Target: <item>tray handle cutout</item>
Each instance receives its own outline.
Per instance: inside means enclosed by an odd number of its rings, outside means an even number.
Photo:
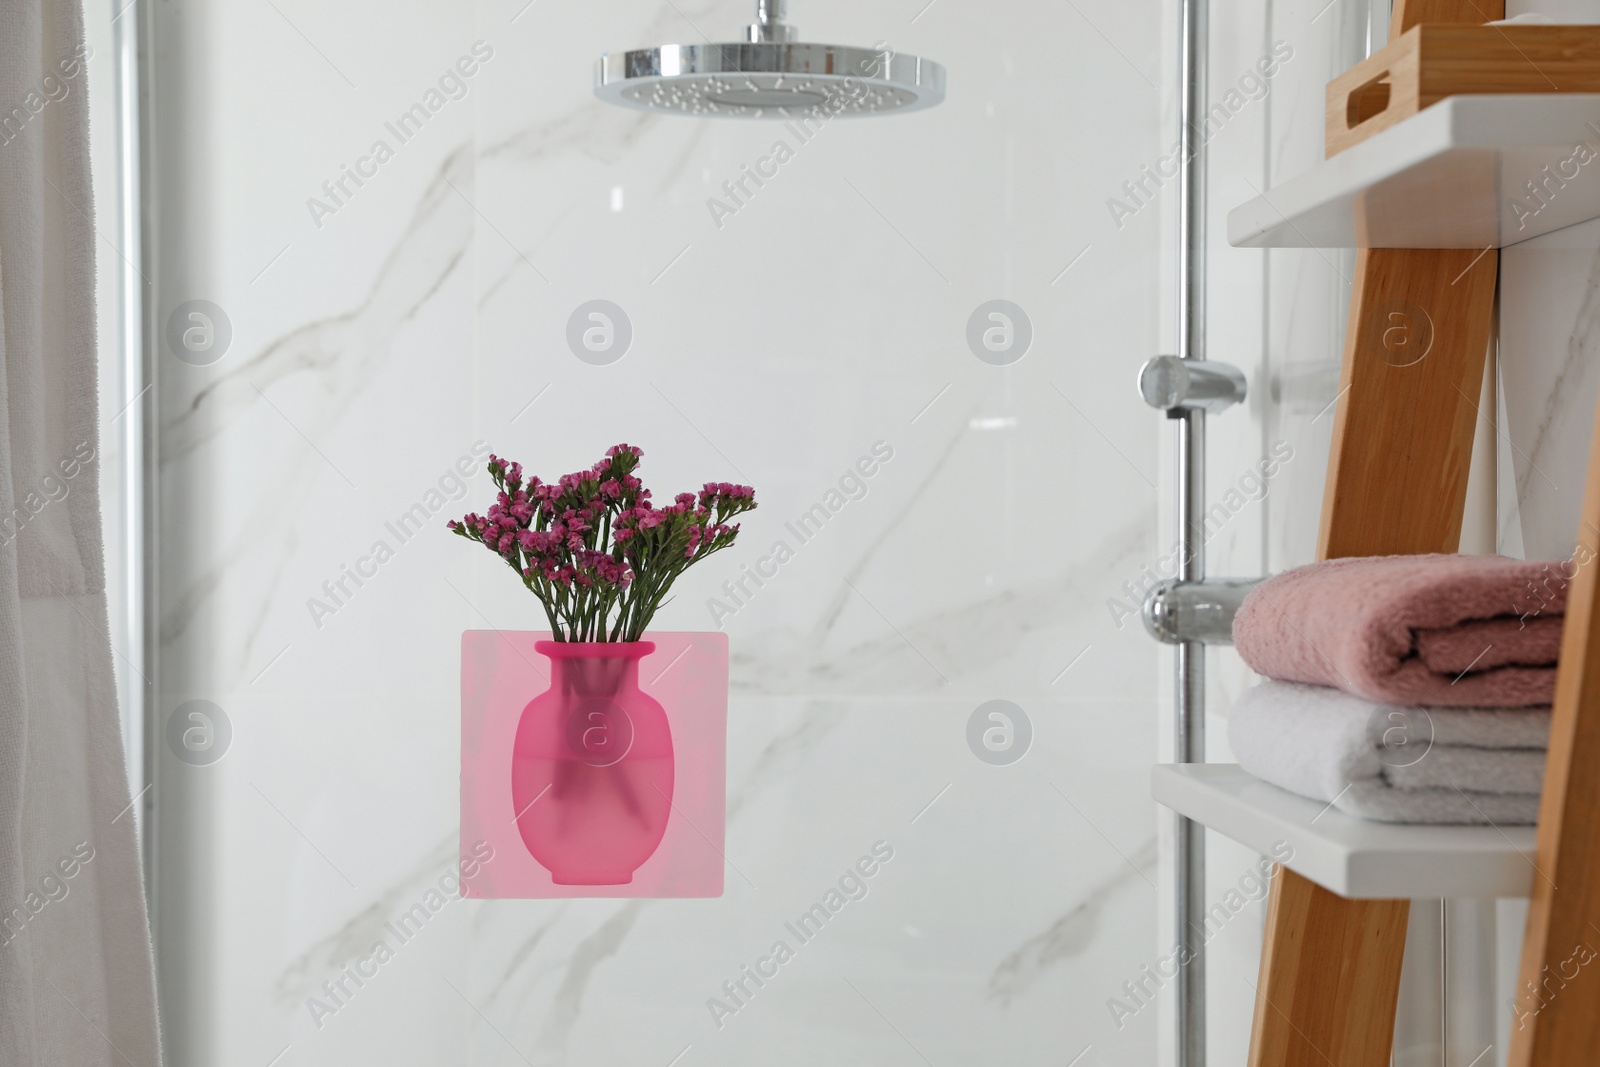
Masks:
[[[1351,90],[1347,98],[1346,109],[1346,128],[1352,130],[1384,113],[1388,109],[1391,98],[1390,71],[1384,70],[1373,78]]]

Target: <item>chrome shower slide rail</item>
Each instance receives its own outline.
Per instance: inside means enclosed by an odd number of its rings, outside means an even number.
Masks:
[[[1140,371],[1140,395],[1177,423],[1177,511],[1179,567],[1162,603],[1171,605],[1204,576],[1205,420],[1246,396],[1243,373],[1225,365],[1205,363],[1206,166],[1204,120],[1206,106],[1209,0],[1181,0],[1179,59],[1181,168],[1178,178],[1177,317],[1178,355],[1157,356]],[[1206,1056],[1206,1004],[1204,942],[1204,827],[1174,814],[1174,933],[1180,966],[1175,981],[1176,1064],[1180,1067],[1204,1067]],[[1205,643],[1175,624],[1174,762],[1205,762]]]
[[[1177,312],[1177,356],[1158,356],[1141,368],[1139,388],[1147,402],[1177,422],[1176,484],[1179,567],[1174,579],[1151,591],[1143,612],[1150,633],[1175,648],[1174,761],[1205,762],[1205,646],[1230,642],[1232,615],[1255,582],[1235,579],[1204,580],[1205,419],[1246,398],[1245,377],[1236,368],[1206,361],[1206,134],[1209,0],[1179,0],[1179,116],[1182,165],[1178,175]],[[1179,959],[1188,959],[1174,980],[1177,1067],[1204,1067],[1206,1056],[1206,1003],[1203,943],[1197,932],[1204,929],[1204,828],[1175,814],[1173,902]],[[1366,0],[1343,14],[1350,27],[1361,31],[1368,56],[1383,43],[1390,20],[1390,0]]]
[[[1178,358],[1187,361],[1205,360],[1205,311],[1206,193],[1204,120],[1207,98],[1209,0],[1182,0],[1180,39],[1180,139],[1184,162],[1179,176],[1178,303]],[[1195,933],[1204,929],[1204,827],[1175,814],[1175,939],[1182,965],[1176,978],[1176,1055],[1178,1067],[1204,1067],[1206,1056],[1204,940]],[[1178,417],[1178,543],[1181,555],[1178,579],[1185,582],[1199,581],[1204,575],[1205,424],[1207,413],[1204,407],[1167,408],[1169,417]],[[1185,641],[1175,647],[1174,760],[1181,763],[1204,762],[1205,649],[1199,642]]]

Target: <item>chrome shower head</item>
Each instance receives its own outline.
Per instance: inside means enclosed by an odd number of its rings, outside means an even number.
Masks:
[[[747,41],[727,44],[671,45],[602,55],[596,67],[596,95],[606,102],[642,110],[696,116],[788,119],[811,116],[873,115],[933,107],[945,96],[945,69],[936,62],[894,52],[890,47],[859,48],[797,42],[797,30],[786,22],[788,0],[758,0],[757,22],[747,28]]]

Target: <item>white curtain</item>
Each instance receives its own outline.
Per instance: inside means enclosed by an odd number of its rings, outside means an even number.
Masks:
[[[0,0],[0,451],[0,1067],[159,1067],[159,1048],[151,949],[112,673],[97,492],[98,458],[94,292],[95,231],[89,174],[84,30],[78,0]]]

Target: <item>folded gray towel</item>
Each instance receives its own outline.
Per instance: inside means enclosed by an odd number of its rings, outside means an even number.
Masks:
[[[1409,824],[1501,825],[1533,825],[1537,823],[1539,797],[1519,794],[1495,794],[1446,789],[1401,790],[1372,782],[1352,783],[1332,804],[1342,812],[1372,821]]]
[[[1548,708],[1514,709],[1406,708],[1376,703],[1326,687],[1269,680],[1247,691],[1234,705],[1229,715],[1229,742],[1240,765],[1252,775],[1297,794],[1330,803],[1358,817],[1390,822],[1481,824],[1535,824],[1550,720]]]
[[[1452,791],[1457,787],[1495,794],[1540,796],[1542,786],[1546,753],[1544,749],[1492,749],[1446,746],[1435,743],[1422,758],[1413,763],[1385,764],[1382,777],[1390,787],[1401,790],[1440,788]]]

